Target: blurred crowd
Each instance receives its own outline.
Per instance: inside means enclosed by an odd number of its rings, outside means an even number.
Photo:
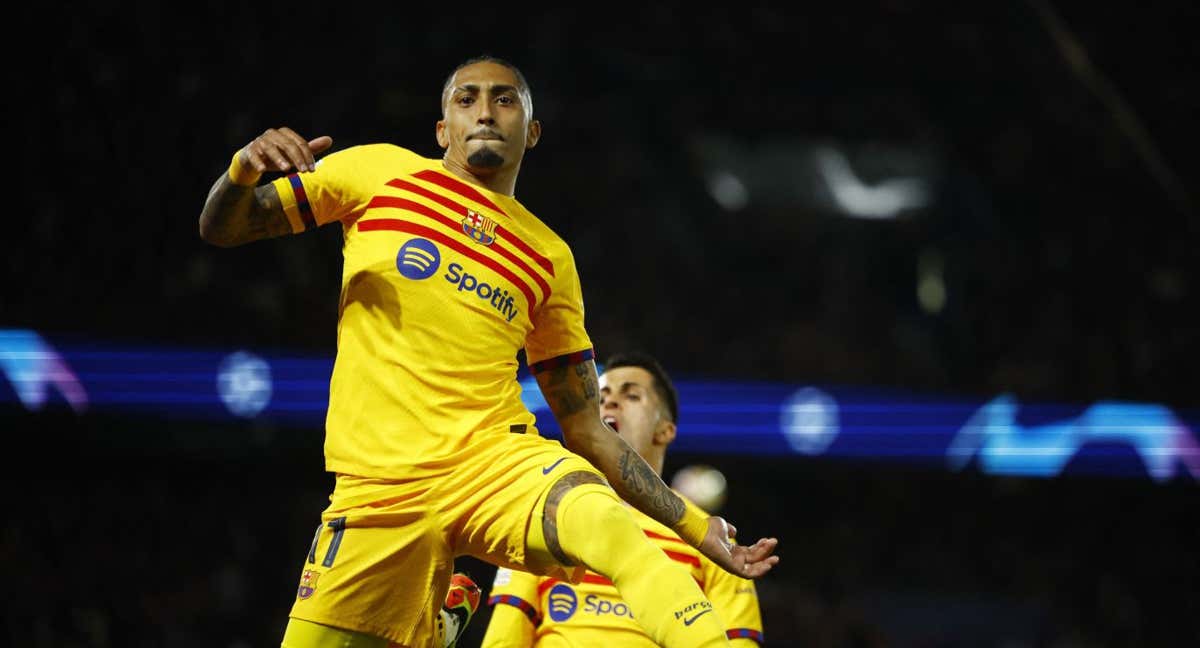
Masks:
[[[441,81],[459,59],[482,52],[506,56],[526,70],[547,135],[525,163],[517,196],[572,243],[583,280],[590,330],[600,352],[638,346],[654,351],[676,372],[913,388],[1082,401],[1112,397],[1197,405],[1187,378],[1198,355],[1197,214],[1160,184],[1164,173],[1194,190],[1199,168],[1188,147],[1200,96],[1190,72],[1195,49],[1173,24],[1188,19],[1188,7],[1166,4],[1141,13],[1135,29],[1108,10],[1065,11],[1061,18],[1146,131],[1137,140],[1120,113],[1067,63],[1032,3],[987,8],[890,1],[843,9],[647,8],[633,19],[604,22],[563,7],[543,12],[503,40],[490,33],[503,11],[483,8],[472,21],[409,23],[375,17],[372,9],[311,4],[245,7],[245,20],[224,21],[197,5],[172,18],[153,5],[85,4],[56,22],[59,44],[21,70],[31,102],[17,104],[15,137],[31,157],[19,168],[24,235],[9,239],[5,325],[204,344],[251,343],[331,351],[341,264],[337,227],[231,251],[200,243],[195,225],[206,191],[234,151],[267,127],[288,125],[309,136],[332,134],[335,149],[384,139],[436,157],[433,130]],[[818,200],[821,186],[795,186],[800,141],[838,147],[852,157],[864,185],[883,180],[872,152],[885,148],[924,154],[930,200],[885,222],[850,218]],[[722,138],[757,158],[746,203],[733,210],[717,203],[708,184],[722,160],[696,152],[711,138]],[[945,300],[938,310],[922,309],[917,290],[923,259],[936,259]],[[320,24],[320,37],[303,46],[303,63],[288,63],[289,34]],[[1158,151],[1158,173],[1145,147]]]

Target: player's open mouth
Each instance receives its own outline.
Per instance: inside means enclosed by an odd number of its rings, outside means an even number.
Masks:
[[[602,417],[602,421],[610,427],[615,431],[619,431],[619,423],[615,417],[610,416]]]

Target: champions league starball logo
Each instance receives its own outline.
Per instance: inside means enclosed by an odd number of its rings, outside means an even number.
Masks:
[[[439,250],[433,242],[423,238],[414,238],[405,243],[398,252],[396,260],[396,266],[401,275],[409,279],[418,280],[426,279],[433,275],[439,268],[441,259]]]

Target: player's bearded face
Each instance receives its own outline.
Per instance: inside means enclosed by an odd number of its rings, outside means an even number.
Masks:
[[[498,168],[502,166],[504,162],[504,158],[501,154],[487,146],[481,146],[470,152],[467,158],[467,162],[471,167],[482,168]]]
[[[445,137],[441,144],[448,147],[448,155],[475,169],[496,169],[519,162],[527,145],[530,124],[515,75],[506,67],[488,62],[465,67],[457,72],[445,97],[444,120],[439,123],[440,137]]]

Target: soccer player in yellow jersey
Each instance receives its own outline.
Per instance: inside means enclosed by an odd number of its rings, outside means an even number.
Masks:
[[[720,517],[708,516],[676,495],[630,445],[600,421],[593,346],[586,331],[580,283],[569,246],[513,196],[523,156],[541,137],[528,84],[516,67],[500,59],[480,56],[453,69],[443,88],[435,134],[444,156],[433,160],[392,144],[358,145],[316,157],[332,148],[330,136],[308,139],[288,128],[271,128],[240,149],[208,194],[199,221],[201,238],[223,248],[337,223],[343,231],[343,266],[335,363],[331,379],[324,448],[326,469],[337,476],[330,500],[298,574],[297,591],[282,646],[439,646],[438,618],[456,556],[470,555],[497,565],[579,583],[585,567],[612,580],[650,636],[667,646],[726,645],[724,630],[712,614],[694,615],[710,605],[697,584],[644,535],[622,499],[671,529],[731,573],[750,578],[762,577],[778,560],[773,537],[747,545],[731,542],[737,531]],[[565,444],[539,436],[533,415],[523,404],[516,375],[521,350],[562,431]],[[265,172],[286,174],[260,183]]]
[[[500,567],[487,602],[494,608],[481,648],[558,648],[595,646],[652,647],[657,645],[637,622],[629,605],[623,600],[610,580],[589,570],[579,584],[567,583],[554,578]],[[669,376],[654,357],[640,353],[626,353],[609,356],[600,379],[600,410],[603,420],[637,451],[656,472],[661,474],[668,446],[675,439],[678,416],[678,396]],[[681,539],[673,530],[634,509],[633,514],[646,535],[676,564],[678,570],[696,580],[712,604],[712,616],[720,621],[732,645],[757,648],[763,641],[763,627],[754,581],[730,574]]]

